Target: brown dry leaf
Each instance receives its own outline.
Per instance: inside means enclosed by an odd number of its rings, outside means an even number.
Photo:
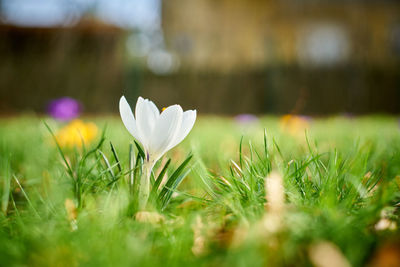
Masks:
[[[261,222],[261,226],[268,234],[275,233],[281,230],[284,226],[283,222],[283,218],[285,207],[285,196],[282,177],[279,173],[275,172],[271,172],[271,174],[266,178],[265,185],[267,204],[267,212],[264,216]]]
[[[279,232],[283,227],[282,219],[281,215],[274,213],[270,213],[272,214],[265,214],[262,220],[262,226],[263,230],[270,234]]]
[[[217,245],[221,247],[226,249],[230,247],[232,243],[234,235],[234,230],[226,227],[220,227],[222,228],[218,229],[213,238]]]
[[[365,179],[367,179],[371,178],[372,174],[372,172],[368,171],[364,176]]]
[[[205,252],[205,244],[206,242],[203,233],[204,226],[200,216],[197,216],[195,222],[192,226],[193,234],[194,234],[193,241],[194,239],[193,245],[191,250],[195,256],[200,256],[204,254]]]
[[[379,248],[374,254],[372,260],[368,266],[373,267],[396,267],[400,266],[400,245],[399,241],[387,241],[381,246]]]
[[[248,237],[249,233],[249,229],[248,225],[241,225],[243,226],[239,226],[234,229],[233,236],[231,244],[231,247],[236,248],[240,247],[245,241]]]
[[[65,201],[65,207],[67,212],[68,220],[72,221],[77,219],[77,209],[75,204],[74,201],[68,198]]]
[[[140,211],[135,214],[135,219],[140,222],[153,224],[157,224],[162,223],[165,221],[165,217],[162,215],[156,212]]]
[[[381,212],[380,216],[381,218],[375,225],[375,229],[376,231],[391,230],[393,231],[397,229],[397,225],[396,222],[390,219],[391,212],[389,210],[385,209],[384,208]]]
[[[236,223],[232,224],[231,221],[232,214],[228,214],[223,217],[223,221],[218,224],[214,225],[211,227],[209,227],[208,232],[206,236],[210,237],[211,241],[212,242],[216,245],[222,248],[226,249],[231,247],[233,242],[234,242],[235,234],[237,227]]]
[[[268,210],[269,212],[278,213],[282,213],[284,209],[285,196],[284,192],[283,181],[282,177],[279,173],[275,172],[271,172],[269,176],[266,178],[265,185],[267,204]]]
[[[386,230],[390,230],[393,231],[397,229],[397,226],[395,222],[390,220],[386,218],[381,218],[375,225],[375,230],[380,231]]]
[[[332,243],[327,241],[322,241],[313,245],[309,249],[309,256],[312,263],[317,267],[350,267],[350,264],[346,258],[342,253],[338,247]]]
[[[77,208],[73,200],[72,200],[68,198],[65,201],[65,206],[67,213],[67,217],[70,222],[72,231],[78,230],[77,229],[77,221],[76,223],[77,215],[78,215]]]

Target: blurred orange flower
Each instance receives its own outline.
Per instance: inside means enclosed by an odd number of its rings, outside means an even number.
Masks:
[[[283,116],[280,119],[280,126],[282,131],[294,136],[296,135],[300,135],[304,134],[305,130],[309,128],[309,124],[310,118],[303,116],[301,116],[288,114]]]
[[[83,144],[88,144],[97,136],[98,130],[97,126],[93,123],[86,123],[78,119],[72,121],[67,125],[58,131],[55,136],[57,141],[61,147],[82,147]]]

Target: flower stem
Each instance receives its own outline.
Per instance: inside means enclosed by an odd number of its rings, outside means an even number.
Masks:
[[[153,161],[148,161],[146,160],[143,165],[143,170],[142,175],[140,179],[139,190],[138,207],[140,211],[146,210],[145,209],[149,198],[150,190],[150,178],[152,169],[154,165]]]

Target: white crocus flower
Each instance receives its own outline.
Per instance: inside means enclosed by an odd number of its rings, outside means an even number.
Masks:
[[[173,105],[160,112],[156,106],[152,101],[139,97],[137,101],[134,116],[131,108],[124,96],[122,96],[119,103],[120,115],[125,126],[130,133],[136,140],[142,144],[146,157],[143,167],[144,174],[140,182],[139,190],[139,208],[143,209],[147,202],[149,196],[150,178],[151,172],[154,165],[166,152],[180,143],[188,134],[194,125],[196,118],[196,110],[183,111],[180,105]]]

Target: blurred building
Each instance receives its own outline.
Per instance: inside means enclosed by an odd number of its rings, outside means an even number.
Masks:
[[[258,69],[277,64],[296,65],[307,67],[323,67],[349,64],[365,64],[377,66],[392,66],[400,62],[400,3],[396,1],[369,0],[371,1],[347,0],[332,1],[324,0],[304,0],[300,1],[280,0],[198,0],[194,1],[176,0],[163,0],[163,27],[168,46],[180,58],[183,69],[210,70],[221,72],[236,70]]]
[[[47,0],[43,8],[37,8],[34,23],[40,23],[41,27],[29,25],[31,10],[38,4],[33,0],[0,0],[0,62],[0,112],[28,110],[44,111],[46,103],[53,98],[70,96],[82,101],[88,112],[117,112],[117,102],[122,92],[133,102],[139,94],[152,99],[161,107],[180,102],[184,108],[196,108],[201,113],[235,114],[242,113],[300,113],[304,114],[373,113],[400,113],[400,0],[297,0],[159,0],[137,1],[123,0],[107,1],[93,0],[84,8],[78,8],[80,1],[62,2]],[[54,10],[53,16],[42,16],[50,10]]]
[[[347,112],[356,113],[381,112],[399,112],[400,86],[399,68],[400,64],[400,1],[305,0],[299,1],[282,0],[278,1],[266,0],[163,0],[162,23],[167,49],[175,55],[180,65],[179,71],[174,74],[174,86],[170,86],[163,78],[151,88],[164,88],[147,92],[154,97],[160,92],[171,98],[181,97],[189,100],[206,111],[215,111],[223,113],[252,112],[264,112],[324,114]]]
[[[84,103],[85,110],[91,112],[106,112],[113,110],[123,86],[123,51],[121,43],[124,39],[124,33],[121,29],[93,20],[83,20],[72,27],[27,27],[8,25],[4,24],[0,25],[0,111],[5,112],[29,111],[31,110],[44,112],[49,100],[65,96],[71,96]],[[115,99],[115,103],[106,100]]]

